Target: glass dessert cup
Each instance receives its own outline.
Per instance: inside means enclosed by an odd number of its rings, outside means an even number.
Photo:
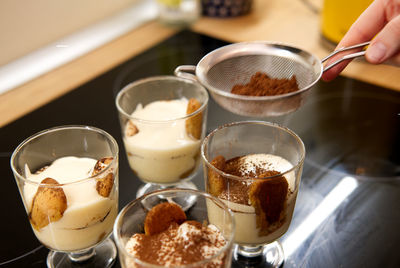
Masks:
[[[203,161],[206,191],[219,198],[234,212],[236,224],[234,261],[243,266],[278,267],[284,263],[283,249],[278,240],[287,230],[291,221],[300,182],[305,153],[304,145],[300,138],[292,131],[276,124],[260,121],[245,121],[228,124],[220,127],[212,132],[204,139],[201,149]]]
[[[115,261],[117,252],[114,242],[110,238],[114,222],[118,212],[118,145],[112,136],[100,129],[87,126],[61,126],[48,129],[35,134],[24,141],[16,148],[11,157],[11,167],[32,228],[38,240],[50,250],[47,259],[47,267],[111,267]]]
[[[201,142],[205,135],[206,127],[208,96],[206,89],[198,83],[188,79],[179,78],[174,76],[155,76],[136,81],[124,87],[118,94],[116,98],[116,105],[118,110],[123,139],[130,167],[137,177],[145,183],[137,192],[137,197],[156,190],[173,187],[197,189],[190,181],[198,170],[200,159],[200,148]]]
[[[213,254],[199,261],[184,265],[178,266],[183,268],[188,267],[231,267],[233,241],[234,237],[235,223],[233,215],[226,205],[218,199],[206,193],[197,190],[172,188],[174,189],[168,189],[160,190],[144,195],[129,203],[122,209],[117,218],[114,225],[114,238],[118,248],[120,263],[123,268],[142,267],[166,267],[161,265],[146,262],[137,257],[133,253],[128,251],[129,248],[128,243],[131,237],[135,234],[143,234],[148,226],[146,220],[148,213],[156,206],[165,201],[159,196],[167,197],[168,202],[172,203],[176,199],[190,199],[194,196],[195,204],[189,209],[185,211],[186,216],[186,220],[199,222],[204,226],[211,224],[215,225],[223,236],[226,243]],[[190,231],[182,232],[184,239],[190,243]],[[212,208],[217,206],[220,210],[218,215],[210,215],[214,210]],[[166,248],[167,252],[175,254],[179,249],[174,249]],[[186,252],[184,248],[181,256],[184,259],[191,246],[189,246]],[[156,252],[158,258],[164,255],[159,252]],[[217,219],[214,223],[212,218]],[[151,204],[150,208],[148,204]]]

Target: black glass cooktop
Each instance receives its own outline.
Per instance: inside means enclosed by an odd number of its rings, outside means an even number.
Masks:
[[[297,132],[304,142],[307,151],[300,190],[292,223],[288,232],[281,240],[286,254],[285,267],[400,267],[400,255],[398,251],[400,240],[400,93],[360,82],[349,78],[340,77],[331,83],[318,82],[304,106],[294,113],[280,117],[262,119],[285,125]],[[44,267],[48,250],[42,246],[35,237],[28,222],[9,164],[10,157],[14,149],[22,140],[36,132],[53,126],[69,124],[86,124],[104,129],[116,138],[120,147],[120,208],[134,198],[137,188],[141,184],[129,168],[122,142],[114,100],[117,93],[124,85],[139,78],[164,74],[172,75],[176,66],[186,64],[195,65],[208,52],[227,43],[188,31],[182,31],[169,39],[33,112],[5,126],[0,129],[0,167],[2,178],[0,201],[1,224],[0,267]],[[252,119],[235,115],[221,108],[211,100],[209,105],[208,124],[209,131],[224,123]],[[204,189],[201,170],[193,181],[199,188]],[[120,267],[118,260],[114,267]]]

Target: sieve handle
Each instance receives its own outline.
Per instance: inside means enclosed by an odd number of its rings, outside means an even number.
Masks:
[[[180,65],[182,66],[178,66],[174,71],[175,76],[192,80],[197,81],[199,81],[198,80],[195,74],[196,68],[196,66],[192,65]]]
[[[323,72],[324,72],[330,69],[343,61],[359,57],[364,56],[366,52],[365,50],[354,53],[348,54],[337,60],[325,67],[324,66]],[[369,40],[368,42],[366,42],[347,47],[344,47],[340,49],[336,50],[330,54],[326,57],[321,60],[322,63],[329,59],[335,55],[344,51],[346,51],[358,48],[364,48],[364,47],[369,45],[370,44]]]

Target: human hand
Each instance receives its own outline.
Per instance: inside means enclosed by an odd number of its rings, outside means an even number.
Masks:
[[[360,16],[345,35],[337,46],[337,49],[344,47],[349,46],[368,41],[374,38],[371,42],[370,46],[367,48],[365,56],[368,62],[375,64],[386,63],[400,66],[400,0],[375,0]],[[352,60],[346,60],[323,73],[322,80],[329,81],[335,78],[347,65]],[[338,56],[334,56],[326,63],[328,64],[336,60]]]

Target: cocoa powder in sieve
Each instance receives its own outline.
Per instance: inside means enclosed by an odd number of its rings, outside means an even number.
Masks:
[[[260,72],[256,72],[251,78],[249,83],[245,84],[237,84],[232,87],[231,93],[240,95],[255,96],[271,96],[284,94],[296,91],[300,90],[299,89],[296,78],[294,75],[289,79],[283,78],[284,79],[270,78],[267,74]]]

